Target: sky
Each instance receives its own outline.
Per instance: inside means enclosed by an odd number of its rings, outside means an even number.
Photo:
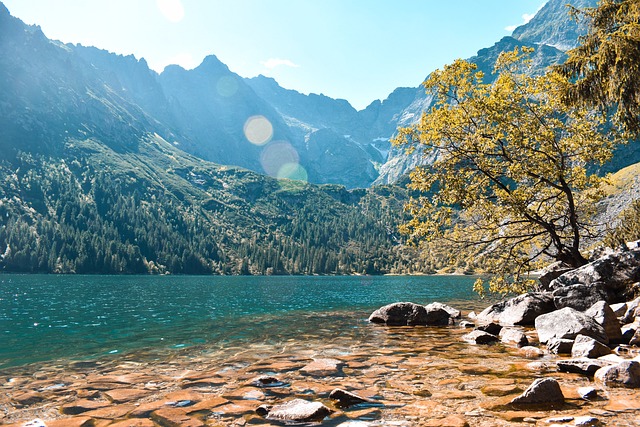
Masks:
[[[214,54],[234,72],[243,77],[253,77],[260,74],[275,78],[281,86],[307,94],[314,93],[347,100],[360,111],[376,99],[384,100],[396,87],[417,87],[429,73],[459,58],[470,58],[480,49],[490,46],[532,17],[546,1],[541,0],[219,0],[1,0],[12,14],[27,23],[39,25],[47,37],[67,43],[78,43],[145,59],[151,68],[160,73],[167,64],[177,64],[187,69],[197,67],[207,55]]]

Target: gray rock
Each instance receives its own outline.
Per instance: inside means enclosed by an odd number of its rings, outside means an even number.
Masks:
[[[448,305],[437,302],[433,302],[425,306],[428,312],[431,309],[442,309],[448,312],[451,318],[456,319],[457,319],[461,318],[461,312],[458,310]]]
[[[256,387],[262,388],[277,387],[282,387],[288,384],[281,381],[277,378],[272,376],[266,375],[261,376],[257,377],[250,381],[250,384]]]
[[[570,354],[573,346],[574,340],[567,339],[551,338],[547,343],[547,349],[550,353],[555,354]]]
[[[564,403],[564,396],[558,382],[553,378],[538,378],[519,396],[513,399],[510,403],[516,405],[539,404],[545,404]]]
[[[261,406],[262,410],[258,413],[266,413],[266,419],[271,420],[287,422],[320,422],[334,411],[319,402],[311,402],[301,399],[294,399],[283,404],[270,407],[266,406]]]
[[[580,312],[569,307],[568,307],[546,314],[539,316],[535,321],[535,326],[539,339],[540,343],[547,343],[551,338],[568,339],[574,339],[578,335],[585,335],[593,338],[603,343],[608,344],[608,339],[603,327],[590,317]]]
[[[501,324],[496,323],[492,322],[487,324],[477,326],[475,329],[481,331],[486,332],[490,334],[498,336],[502,328]]]
[[[576,417],[574,421],[574,426],[579,427],[600,427],[603,425],[602,424],[599,419],[594,417],[588,416],[582,416],[580,417]]]
[[[566,307],[570,307],[580,311],[584,311],[599,301],[607,301],[608,299],[607,293],[602,283],[595,283],[593,284],[577,284],[564,286],[554,290],[553,295],[554,304],[557,309],[560,309]]]
[[[640,346],[640,329],[636,329],[635,333],[633,335],[629,341],[629,343],[627,343],[631,346]]]
[[[431,326],[445,326],[453,323],[453,319],[451,316],[450,312],[440,307],[430,304],[425,306],[426,314],[425,324]]]
[[[506,344],[514,344],[518,347],[523,347],[529,344],[528,340],[524,332],[518,329],[505,327],[501,329],[499,333],[499,337],[502,342]]]
[[[491,344],[496,342],[500,339],[496,336],[483,331],[475,330],[467,334],[462,337],[463,340],[472,344]]]
[[[608,366],[600,369],[595,373],[594,379],[605,386],[612,387],[640,388],[640,362],[636,361],[625,361],[615,365]]]
[[[461,321],[459,325],[462,328],[466,328],[464,329],[471,328],[475,328],[475,324],[473,322],[467,321]]]
[[[571,352],[572,358],[580,358],[584,357],[589,358],[596,358],[610,354],[611,352],[610,348],[607,346],[590,337],[582,335],[578,335],[575,340]]]
[[[598,394],[597,389],[596,389],[592,387],[578,387],[577,392],[583,400],[593,400],[597,398]]]
[[[551,264],[541,270],[538,279],[540,283],[540,289],[545,291],[549,290],[549,286],[552,281],[559,277],[563,274],[569,272],[574,269],[561,261],[556,262]]]
[[[393,303],[382,307],[373,312],[369,317],[369,321],[375,323],[381,323],[389,326],[426,325],[427,323],[427,312],[424,306],[410,302],[401,302],[397,303]]]
[[[359,396],[357,394],[346,391],[342,389],[335,389],[329,394],[329,398],[338,401],[337,405],[341,407],[348,407],[360,404],[367,403],[373,403],[373,401],[369,399]]]
[[[587,316],[591,316],[595,321],[603,327],[610,343],[618,343],[622,341],[622,336],[620,324],[615,313],[605,301],[598,301],[584,312]]]
[[[579,358],[581,359],[573,359],[561,360],[556,362],[558,369],[563,372],[577,373],[589,376],[593,376],[598,370],[604,367],[611,366],[611,362],[603,360],[597,359]]]
[[[613,303],[621,302],[627,288],[634,283],[640,281],[640,249],[635,248],[631,250],[624,250],[616,251],[579,268],[563,274],[549,284],[550,289],[556,289],[580,283],[580,284],[589,285],[596,283],[601,283],[606,291],[609,299],[606,302]]]
[[[625,324],[633,322],[636,316],[636,311],[640,305],[640,297],[637,298],[629,302],[627,302],[627,310],[623,317],[620,319],[623,324]]]
[[[532,293],[523,294],[509,300],[497,303],[487,308],[477,315],[477,319],[482,322],[497,322],[503,325],[532,325],[538,316],[555,310],[552,295],[548,293],[536,292]]]
[[[617,317],[623,317],[626,313],[628,307],[626,302],[622,302],[624,303],[619,303],[610,305],[611,309],[615,313]]]
[[[629,344],[633,338],[636,332],[639,328],[639,324],[635,322],[628,324],[622,326],[621,331],[622,336],[621,341],[621,343],[625,344]]]

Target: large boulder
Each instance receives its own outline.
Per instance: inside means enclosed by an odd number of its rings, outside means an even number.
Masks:
[[[522,330],[506,327],[501,329],[499,333],[499,337],[502,342],[506,344],[513,344],[519,347],[523,347],[529,345],[528,339]]]
[[[553,280],[548,286],[553,290],[572,285],[579,284],[590,285],[596,283],[601,283],[607,293],[608,298],[607,303],[613,303],[620,302],[623,300],[628,287],[634,283],[640,281],[640,249],[635,248],[631,250],[616,251],[598,259],[588,264],[566,273]]]
[[[564,274],[574,269],[561,261],[556,262],[551,264],[546,267],[539,272],[538,279],[540,283],[540,289],[545,291],[549,290],[549,286],[552,281]]]
[[[565,372],[575,373],[592,376],[600,369],[604,367],[610,366],[614,364],[606,360],[598,359],[578,358],[580,359],[573,359],[561,360],[557,362],[557,366],[560,371]]]
[[[564,403],[564,396],[557,380],[553,378],[538,378],[519,396],[511,400],[510,404],[521,405],[535,404],[534,405]]]
[[[604,284],[600,282],[589,284],[574,284],[558,288],[553,291],[553,299],[555,307],[559,309],[566,307],[570,307],[579,311],[585,311],[594,304],[600,301],[607,301],[610,299],[605,289]]]
[[[536,292],[519,295],[511,299],[494,304],[487,308],[477,315],[478,322],[497,322],[504,325],[533,325],[536,318],[541,315],[555,310],[552,295],[548,293]]]
[[[621,326],[615,313],[609,305],[604,301],[598,301],[585,312],[586,315],[591,317],[599,324],[603,327],[608,337],[610,342],[617,343],[621,342],[622,338]]]
[[[640,388],[640,362],[636,361],[625,361],[618,364],[602,368],[596,371],[594,378],[604,386],[613,387]]]
[[[424,306],[410,302],[397,302],[381,307],[372,313],[369,318],[369,322],[385,324],[391,326],[402,326],[427,325],[427,311]]]
[[[429,313],[429,311],[441,309],[446,311],[452,319],[457,319],[461,318],[461,314],[460,310],[458,310],[448,305],[438,302],[434,302],[425,306],[426,309]]]
[[[574,339],[579,335],[584,335],[595,339],[603,343],[608,344],[608,338],[603,327],[592,318],[583,313],[568,307],[556,311],[539,316],[535,320],[535,326],[540,342],[545,343],[554,338],[563,339]]]
[[[440,303],[433,303],[425,306],[426,314],[426,325],[433,326],[445,326],[453,323],[453,319],[450,312],[440,305],[436,305]]]

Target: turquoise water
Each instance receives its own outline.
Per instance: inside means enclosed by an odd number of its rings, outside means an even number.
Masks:
[[[276,342],[310,334],[329,325],[331,334],[339,333],[340,329],[365,327],[368,315],[375,308],[395,301],[411,301],[424,304],[434,301],[455,302],[475,300],[472,288],[473,278],[452,276],[312,277],[126,276],[0,275],[0,367],[16,366],[34,362],[64,359],[82,360],[139,351],[172,351],[194,346],[222,347],[245,342]]]

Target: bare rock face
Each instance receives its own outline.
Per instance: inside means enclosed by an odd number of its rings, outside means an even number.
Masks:
[[[301,399],[294,399],[283,404],[270,407],[264,406],[260,406],[258,413],[269,420],[300,423],[313,422],[320,422],[334,411],[319,402],[311,402]]]
[[[553,291],[553,297],[554,305],[559,309],[566,307],[570,307],[579,311],[584,311],[599,301],[609,301],[609,297],[603,283],[597,282],[598,283],[586,284],[579,283],[577,284],[569,285],[558,288]]]
[[[397,303],[393,303],[382,307],[373,312],[369,318],[369,322],[385,324],[389,326],[402,326],[423,325],[427,325],[427,312],[424,306],[410,302],[401,302]]]
[[[549,353],[556,354],[571,354],[572,348],[575,340],[566,339],[552,338],[547,343],[547,349]]]
[[[523,347],[529,345],[528,339],[524,333],[524,332],[518,329],[510,328],[502,328],[499,333],[499,337],[502,342],[506,344],[514,344],[518,347]]]
[[[640,388],[640,362],[636,361],[625,361],[616,365],[600,368],[595,374],[594,378],[603,385],[609,387]]]
[[[516,405],[527,405],[532,404],[536,405],[564,403],[564,396],[558,382],[553,378],[540,378],[535,380],[527,390],[519,396],[513,399],[510,403]]]
[[[584,335],[595,339],[603,343],[608,344],[609,340],[603,327],[592,318],[583,313],[569,307],[568,307],[546,314],[540,316],[535,319],[535,326],[540,342],[545,343],[554,338],[565,339],[574,339],[579,335]]]
[[[458,310],[448,305],[441,303],[437,302],[433,302],[425,306],[428,312],[431,309],[442,309],[449,313],[450,317],[454,319],[458,319],[461,318],[461,312]]]
[[[610,354],[611,352],[610,348],[594,339],[583,335],[578,335],[576,338],[572,348],[571,354],[573,358],[579,358],[584,357],[593,359]]]
[[[611,366],[611,362],[605,360],[597,359],[579,358],[575,359],[561,360],[557,362],[558,369],[563,372],[577,373],[589,376],[593,376],[600,368]]]
[[[477,320],[483,322],[497,322],[503,325],[533,325],[536,318],[541,315],[552,311],[556,308],[553,303],[553,297],[548,293],[537,293],[531,293],[523,294],[509,300],[497,303],[487,308],[477,315]]]

